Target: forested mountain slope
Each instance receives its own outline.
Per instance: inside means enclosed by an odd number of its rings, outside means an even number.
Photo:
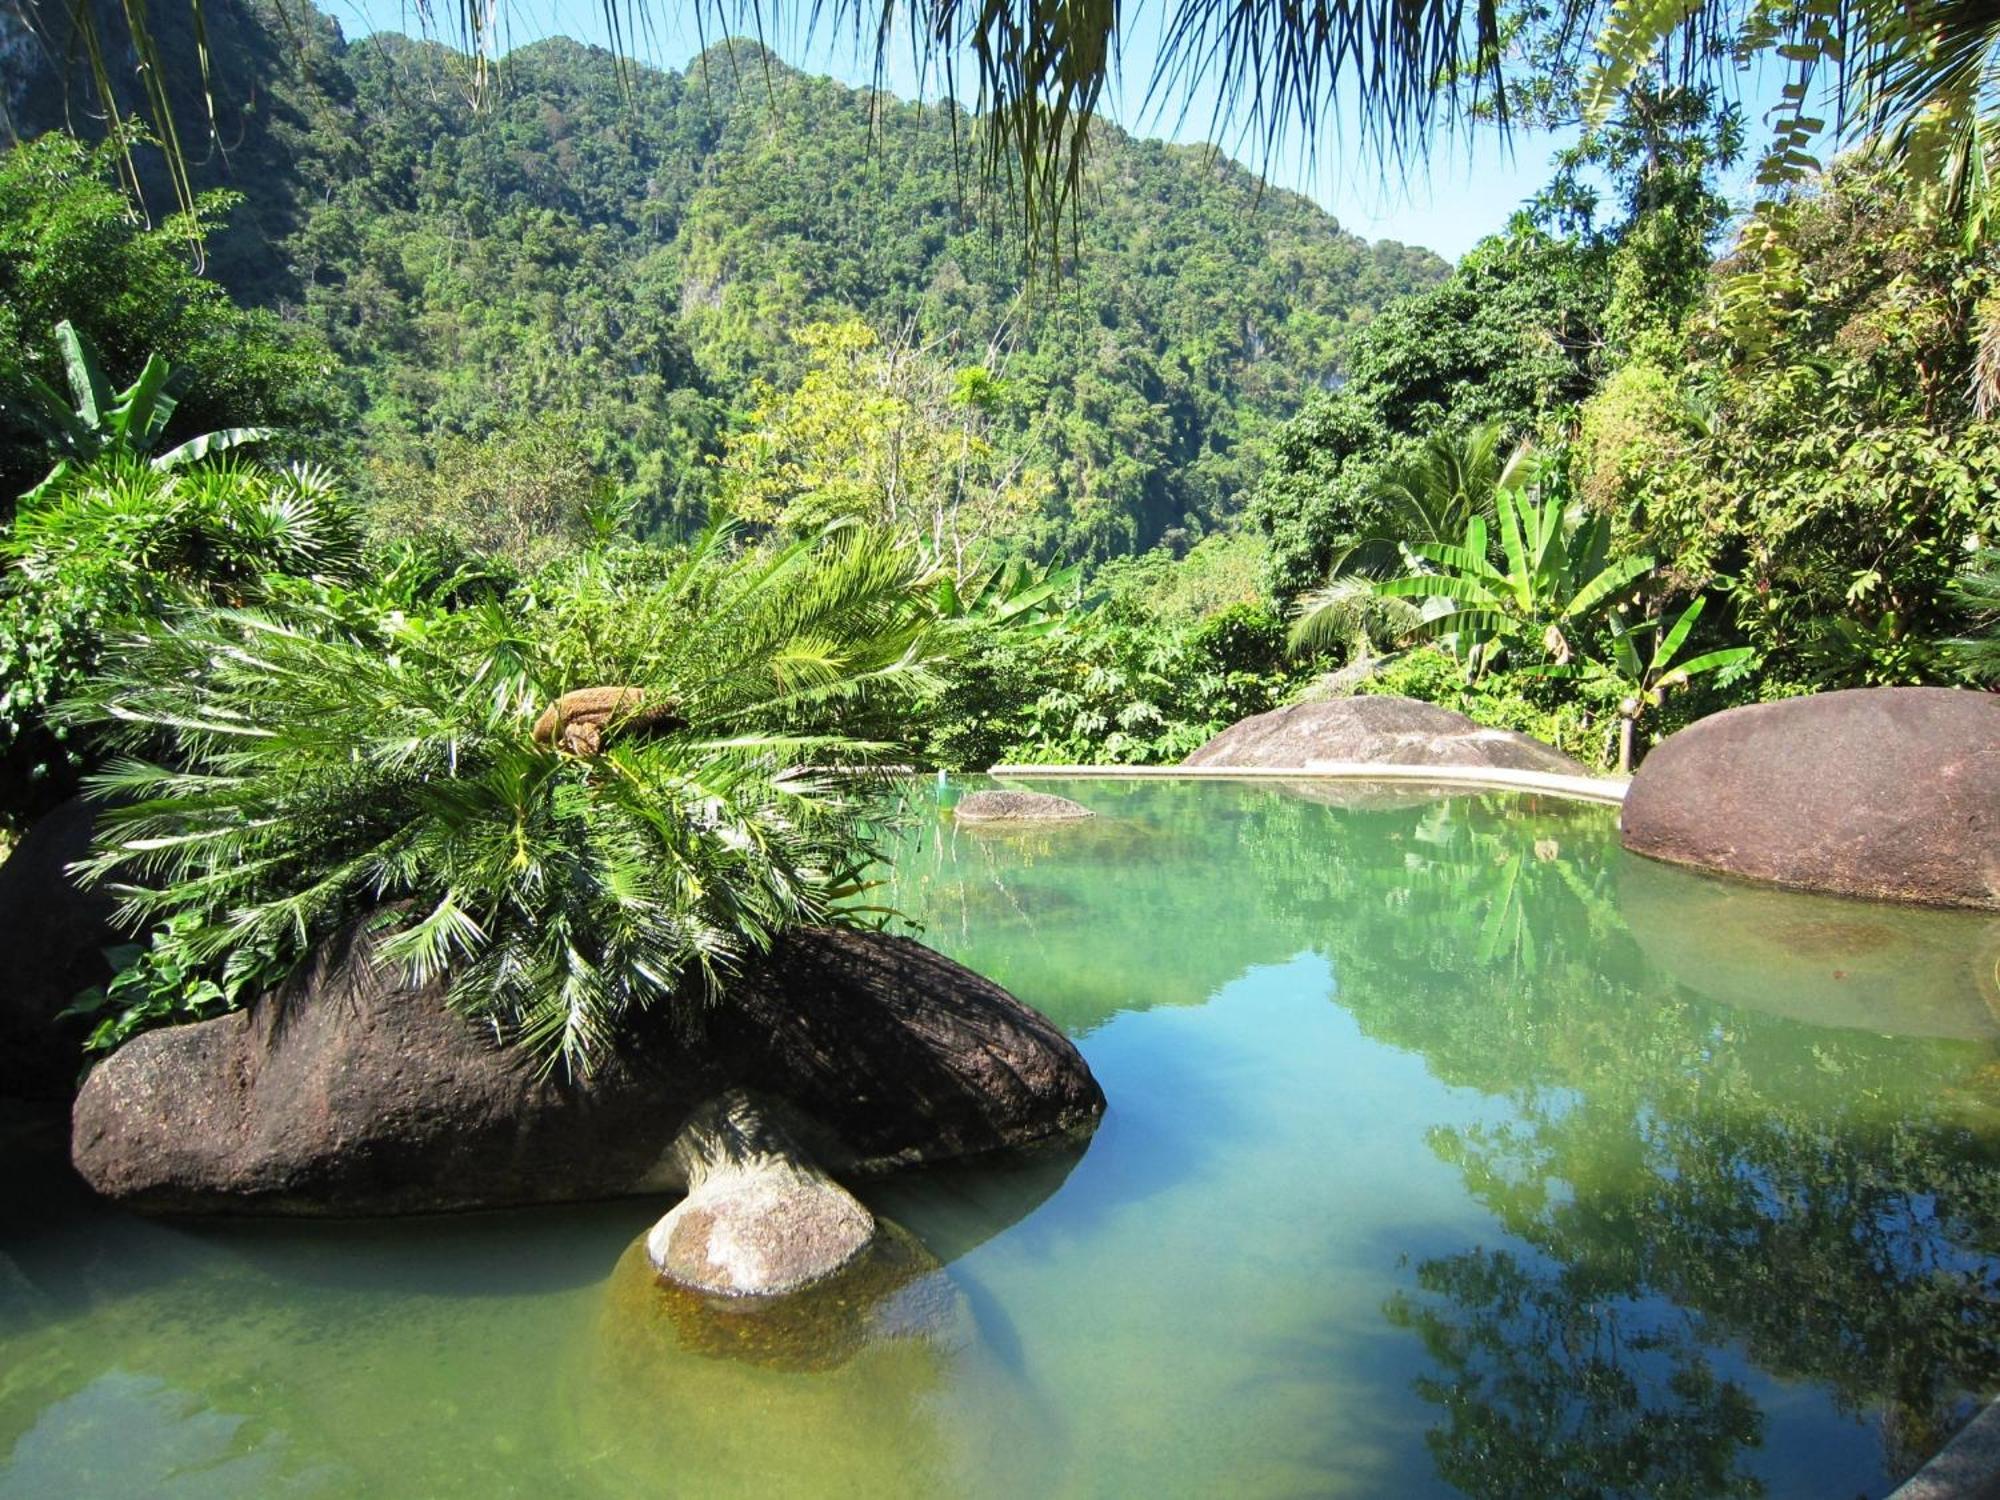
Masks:
[[[716,48],[682,74],[633,68],[626,93],[611,55],[559,39],[519,49],[475,109],[465,60],[445,48],[388,35],[347,44],[330,21],[283,33],[240,0],[215,25],[225,152],[196,152],[200,185],[226,185],[246,195],[214,249],[215,270],[237,297],[314,327],[334,349],[369,452],[421,451],[443,434],[494,434],[532,413],[574,412],[601,459],[659,526],[680,528],[707,503],[707,451],[758,377],[783,387],[804,362],[792,335],[808,323],[853,316],[950,364],[996,370],[995,439],[1039,479],[1037,514],[1017,539],[1038,551],[1100,556],[1211,528],[1239,506],[1273,426],[1340,373],[1343,336],[1394,296],[1436,282],[1446,267],[1430,252],[1354,238],[1305,198],[1260,188],[1251,174],[1206,152],[1098,130],[1087,209],[1060,262],[1027,277],[1012,207],[982,195],[967,143],[974,125],[793,72],[744,42]],[[28,44],[12,54],[41,60],[9,93],[8,118],[22,135],[61,122],[52,58]],[[183,137],[198,133],[198,102],[180,107]]]

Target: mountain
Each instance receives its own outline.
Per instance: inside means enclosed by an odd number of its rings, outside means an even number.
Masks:
[[[678,529],[705,503],[703,455],[758,377],[782,386],[801,368],[793,333],[810,322],[856,316],[959,365],[990,364],[1002,378],[1001,443],[1050,476],[1039,517],[1018,542],[1038,552],[1101,556],[1192,536],[1224,524],[1255,477],[1268,437],[1311,391],[1338,381],[1344,335],[1397,295],[1435,283],[1448,267],[1429,251],[1349,236],[1322,210],[1208,151],[1095,130],[1084,210],[1055,255],[1028,267],[1014,209],[978,182],[975,121],[797,73],[748,42],[719,45],[680,73],[623,64],[606,52],[557,38],[516,50],[482,92],[465,57],[439,45],[386,34],[349,44],[326,17],[297,15],[283,28],[252,0],[210,0],[224,149],[204,151],[186,123],[199,181],[240,191],[246,200],[213,251],[215,272],[238,297],[314,327],[338,354],[365,444],[384,450],[506,429],[525,413],[573,412],[655,526]],[[58,122],[55,49],[45,50],[41,80],[11,90],[7,117],[27,132]],[[192,45],[163,10],[168,55]],[[200,105],[190,98],[176,112],[198,125]]]

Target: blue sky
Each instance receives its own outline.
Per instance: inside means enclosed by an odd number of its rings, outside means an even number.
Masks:
[[[1261,163],[1255,147],[1230,153],[1266,170],[1271,182],[1311,196],[1354,233],[1426,246],[1455,259],[1483,236],[1500,228],[1518,205],[1547,179],[1550,153],[1565,142],[1559,137],[1516,130],[1508,141],[1488,130],[1473,140],[1440,141],[1428,162],[1413,167],[1406,178],[1342,156],[1335,142],[1324,142],[1315,162],[1294,148]],[[1160,6],[1126,5],[1129,26],[1120,85],[1106,113],[1135,133],[1197,142],[1208,140],[1213,98],[1197,99],[1184,113],[1141,108],[1155,50]],[[597,0],[500,0],[503,42],[514,46],[557,33],[608,46],[604,17]],[[711,0],[693,0],[707,6],[705,27],[696,25],[694,5],[650,4],[650,30],[627,43],[641,60],[679,70],[720,32]],[[815,37],[795,29],[766,31],[766,41],[793,65],[862,86],[872,80],[873,48],[823,30]],[[412,0],[319,0],[352,38],[373,30],[419,31],[418,14]],[[888,85],[904,98],[916,95],[921,81],[904,48],[891,53]],[[438,0],[444,16],[456,15],[453,0]],[[1238,144],[1224,134],[1225,150]]]

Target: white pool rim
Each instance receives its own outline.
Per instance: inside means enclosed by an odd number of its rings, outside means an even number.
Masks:
[[[1278,780],[1319,779],[1422,784],[1431,786],[1528,791],[1611,805],[1622,805],[1630,782],[1627,778],[1582,776],[1498,767],[1429,765],[1311,760],[1298,767],[1254,767],[1002,764],[991,767],[987,774],[997,779],[1024,780],[1043,778]]]

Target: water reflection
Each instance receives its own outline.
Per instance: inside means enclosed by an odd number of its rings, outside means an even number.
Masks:
[[[89,1468],[91,1444],[118,1425],[206,1477],[204,1494],[531,1497],[780,1494],[1431,1496],[1879,1494],[1998,1382],[2000,1049],[1989,1028],[1990,921],[1764,895],[1624,859],[1608,812],[1501,794],[1330,802],[1271,784],[1065,785],[1100,816],[1055,838],[967,839],[929,825],[891,892],[938,944],[1066,1021],[1110,1092],[1111,1112],[1084,1153],[913,1174],[867,1186],[866,1201],[936,1256],[803,1331],[677,1317],[610,1273],[660,1203],[388,1225],[175,1228],[27,1192],[0,1197],[0,1482],[41,1495],[147,1493],[156,1470]],[[63,1487],[66,1462],[100,1485]]]
[[[670,1473],[675,1495],[998,1494],[1045,1493],[1057,1444],[1030,1391],[987,1351],[964,1295],[932,1255],[907,1234],[886,1225],[890,1231],[861,1265],[806,1293],[759,1303],[705,1297],[659,1283],[638,1241],[629,1249],[607,1286],[593,1346],[578,1363],[569,1402],[608,1493],[647,1493]]]
[[[1335,998],[1371,1039],[1422,1058],[1433,1078],[1506,1104],[1497,1120],[1434,1125],[1428,1147],[1483,1209],[1499,1242],[1409,1256],[1404,1285],[1384,1304],[1389,1324],[1418,1340],[1432,1368],[1412,1388],[1437,1414],[1425,1440],[1439,1477],[1468,1495],[1762,1495],[1766,1426],[1749,1375],[1813,1384],[1880,1433],[1878,1492],[1922,1461],[2000,1381],[2000,1069],[1994,1051],[2000,923],[1967,914],[1906,910],[1741,887],[1624,856],[1604,813],[1500,795],[1329,797],[1309,784],[1242,789],[1220,817],[1198,787],[1062,786],[1157,852],[1150,858],[943,856],[938,870],[959,956],[1005,952],[1003,980],[1046,984],[1074,1028],[1157,1003],[1196,1004],[1247,970],[1308,950],[1331,963]],[[1009,942],[1024,927],[1062,954],[1086,953],[1081,981],[1041,969]],[[1061,902],[1098,881],[1119,887],[1110,922],[1102,904]],[[981,909],[980,891],[1005,887],[1013,904]]]
[[[1466,1495],[1487,1497],[1647,1495],[1700,1500],[1761,1496],[1765,1487],[1743,1464],[1764,1433],[1764,1417],[1742,1384],[1718,1374],[1702,1336],[1669,1306],[1634,1303],[1568,1269],[1538,1268],[1503,1250],[1475,1249],[1423,1262],[1416,1271],[1420,1295],[1395,1297],[1386,1309],[1391,1324],[1419,1336],[1436,1370],[1416,1383],[1418,1394],[1443,1414],[1425,1439],[1439,1475]]]
[[[1442,809],[1419,826],[1421,855],[1397,872],[1369,862],[1346,872],[1358,896],[1326,939],[1346,1005],[1370,1035],[1421,1054],[1439,1076],[1509,1101],[1505,1124],[1433,1129],[1431,1146],[1528,1257],[1476,1248],[1417,1264],[1418,1292],[1390,1301],[1390,1320],[1419,1334],[1438,1368],[1418,1390],[1446,1413],[1430,1441],[1441,1475],[1470,1494],[1761,1494],[1740,1459],[1759,1440],[1759,1415],[1740,1388],[1711,1368],[1711,1352],[1737,1346],[1766,1374],[1823,1384],[1846,1412],[1880,1412],[1885,1478],[1909,1472],[1965,1418],[1972,1397],[2000,1386],[2000,1105],[1990,1047],[1962,1045],[1996,1034],[1981,976],[1991,974],[1994,923],[1732,887],[1627,859],[1592,838],[1523,849],[1519,836]]]
[[[1904,1035],[1990,1040],[2000,1036],[2000,920],[1973,914],[1899,907],[1754,887],[1634,858],[1621,862],[1618,883],[1620,911],[1651,962],[1696,992],[1729,1004],[1810,1023]]]

